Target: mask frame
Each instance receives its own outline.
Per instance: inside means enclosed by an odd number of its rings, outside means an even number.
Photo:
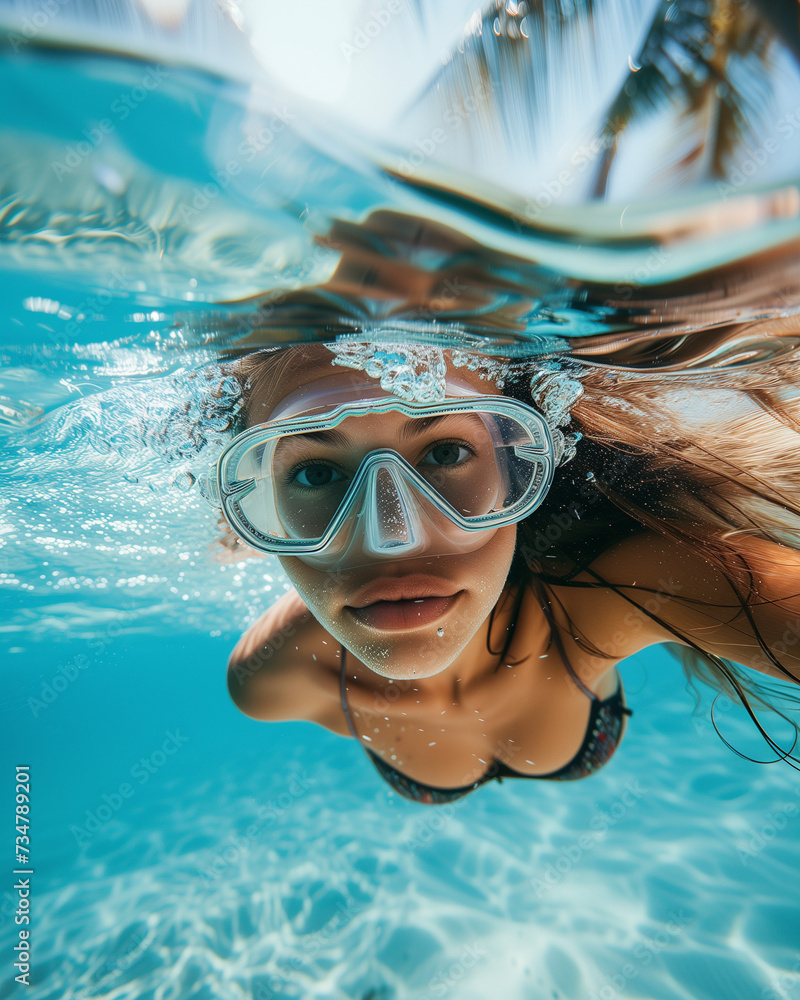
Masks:
[[[367,552],[402,558],[419,552],[423,541],[419,536],[382,544],[380,526],[374,521],[376,476],[381,468],[390,470],[400,505],[407,511],[410,488],[461,532],[470,534],[519,522],[540,505],[552,484],[556,461],[551,433],[544,417],[523,402],[503,396],[477,395],[422,404],[387,396],[343,402],[327,412],[280,418],[247,429],[231,441],[208,472],[203,490],[210,503],[220,508],[233,531],[253,548],[278,555],[319,556],[333,548],[337,534],[357,515],[353,509],[360,495],[367,491],[367,508],[373,515],[362,528],[367,538]],[[530,443],[512,447],[515,456],[532,464],[530,483],[519,498],[508,508],[465,518],[418,473],[401,454],[384,447],[365,454],[333,518],[322,535],[309,539],[279,537],[263,533],[247,514],[241,503],[258,487],[255,474],[239,478],[237,472],[251,451],[287,435],[331,430],[349,418],[360,415],[377,415],[393,411],[414,418],[464,413],[486,414],[511,420],[525,431]],[[462,536],[467,548],[474,547]]]

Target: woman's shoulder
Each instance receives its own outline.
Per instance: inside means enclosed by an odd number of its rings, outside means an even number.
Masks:
[[[233,701],[244,714],[263,721],[294,720],[313,721],[337,731],[341,731],[338,677],[339,645],[314,618],[296,591],[292,590],[283,596],[243,634],[231,654],[228,665],[228,690]]]
[[[563,584],[549,580],[546,586],[562,610],[562,617],[572,623],[577,633],[603,654],[597,658],[596,669],[608,670],[617,663],[651,645],[659,643],[680,641],[667,624],[673,616],[669,608],[686,589],[688,581],[702,582],[702,590],[708,596],[718,584],[717,575],[709,565],[674,542],[654,532],[644,532],[624,539],[604,550],[582,571]],[[578,652],[572,636],[567,636],[567,648]]]
[[[313,617],[297,592],[292,589],[281,597],[243,633],[230,655],[229,666],[236,664],[243,664],[252,660],[253,664],[270,659],[274,652],[283,648],[287,639],[294,638],[298,633],[308,631],[315,623]]]
[[[569,584],[553,588],[577,625],[619,660],[655,643],[670,642],[693,646],[711,655],[729,659],[773,676],[786,676],[764,652],[780,643],[787,629],[800,613],[800,552],[766,539],[746,535],[719,539],[717,560],[700,544],[694,547],[652,531],[629,537],[606,550]],[[798,676],[798,657],[790,653],[787,664],[792,676]]]

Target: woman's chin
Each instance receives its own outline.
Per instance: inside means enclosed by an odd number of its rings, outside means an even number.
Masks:
[[[359,658],[375,673],[383,677],[394,680],[413,680],[429,678],[440,674],[450,666],[451,660],[446,663],[434,664],[427,664],[423,667],[418,666],[404,665],[399,666],[390,662],[373,663],[364,658]]]
[[[460,654],[469,640],[446,642],[434,635],[434,641],[407,634],[399,640],[395,637],[390,640],[353,641],[353,637],[349,636],[344,644],[360,661],[376,674],[391,679],[418,679],[432,677],[445,671]]]

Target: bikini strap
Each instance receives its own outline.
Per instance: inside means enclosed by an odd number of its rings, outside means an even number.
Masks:
[[[550,626],[553,639],[556,645],[557,650],[563,661],[570,676],[578,688],[589,697],[592,702],[599,702],[600,700],[597,695],[586,686],[577,675],[573,668],[567,655],[561,638],[559,630],[545,597],[541,602],[542,609]]]
[[[350,731],[354,739],[358,740],[358,736],[354,727],[347,702],[345,686],[346,674],[346,650],[342,645],[341,650],[341,655],[340,692],[341,702]]]

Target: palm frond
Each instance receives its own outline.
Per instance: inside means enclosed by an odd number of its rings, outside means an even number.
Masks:
[[[755,9],[722,0],[687,0],[662,4],[636,60],[631,62],[631,72],[608,111],[606,131],[607,143],[604,161],[598,171],[595,196],[604,194],[613,161],[625,132],[648,116],[661,111],[667,102],[672,103],[682,116],[696,120],[698,137],[694,157],[704,153],[712,176],[724,177],[733,152],[764,128],[773,95],[768,66],[774,30]]]

